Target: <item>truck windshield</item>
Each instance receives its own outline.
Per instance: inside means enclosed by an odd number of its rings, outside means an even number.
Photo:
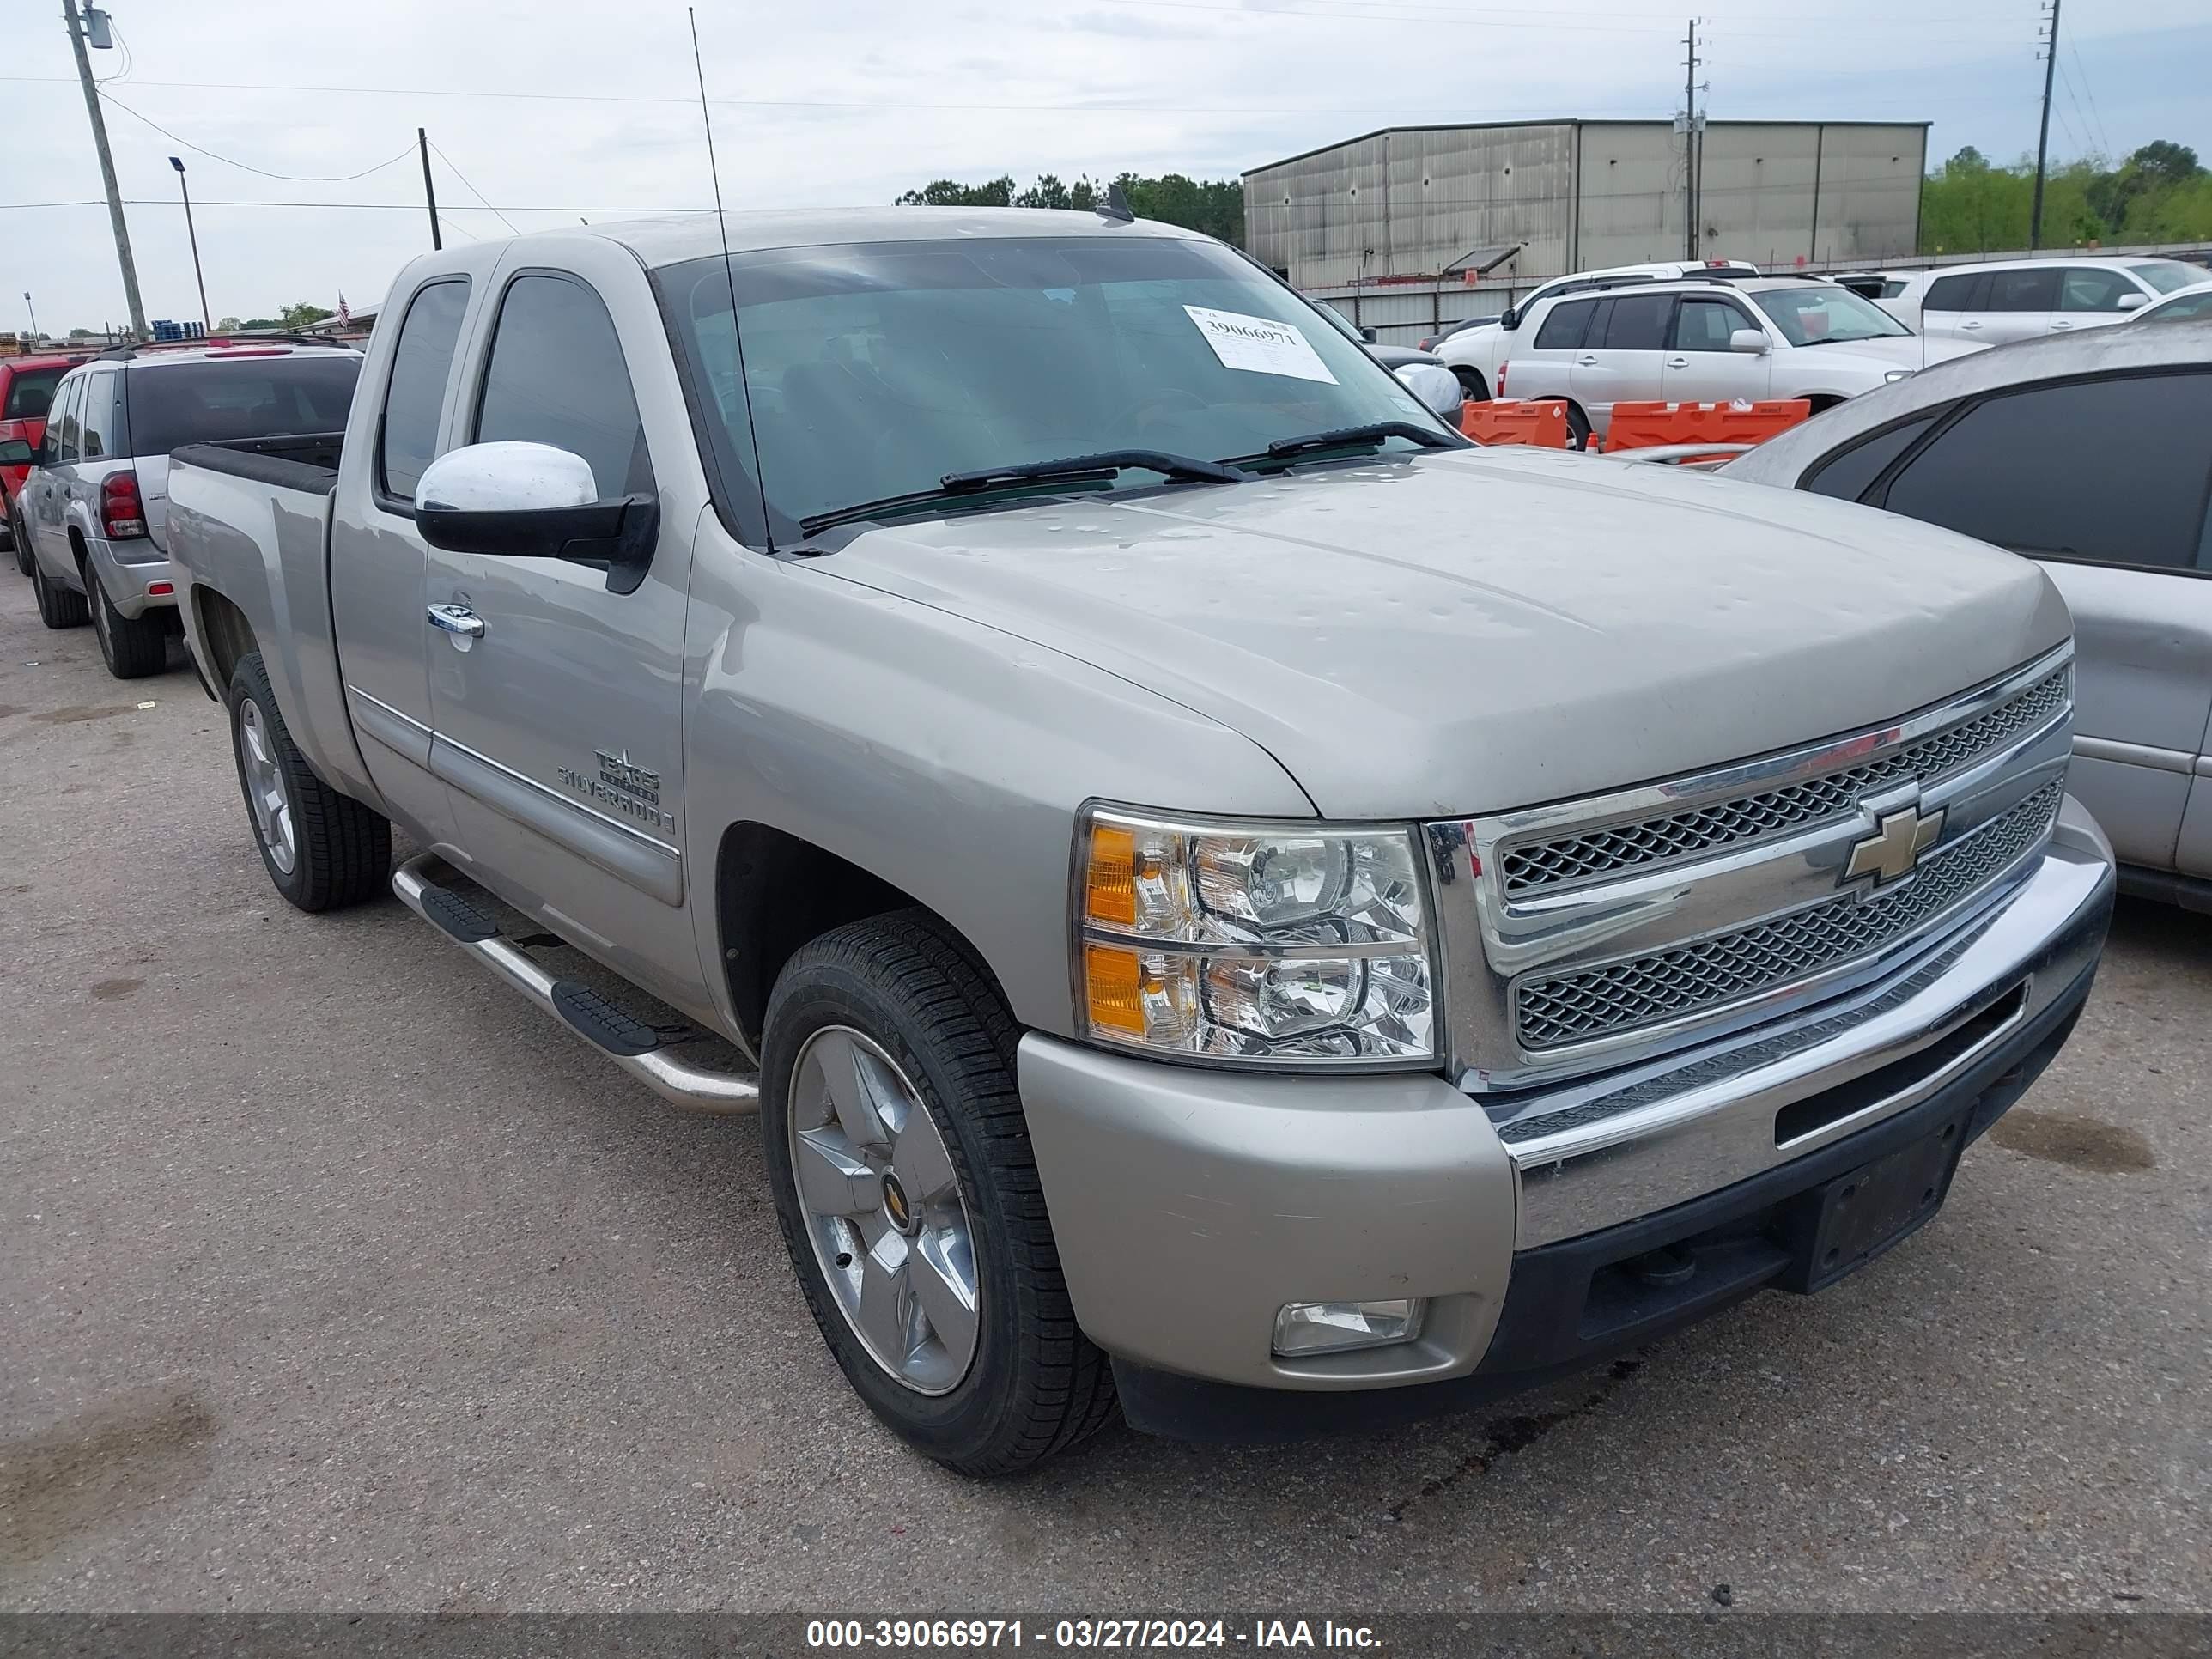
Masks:
[[[161,455],[185,444],[288,434],[335,432],[343,429],[361,362],[357,356],[199,361],[141,365],[126,373],[128,453],[141,456]]]
[[[1144,450],[1210,461],[1267,453],[1269,444],[1325,430],[1405,421],[1443,429],[1361,346],[1234,253],[1209,242],[1139,234],[932,240],[782,249],[735,256],[727,278],[720,256],[663,269],[656,278],[725,479],[757,478],[776,540],[795,539],[802,521],[828,520],[856,505],[939,489],[948,475],[1003,470],[1062,457]],[[1164,475],[1139,468],[1119,472],[1114,488],[1159,486]],[[734,282],[746,378],[740,392],[730,306]],[[1380,442],[1384,453],[1412,453],[1414,442],[1395,436]]]
[[[1754,293],[1750,296],[1795,347],[1909,335],[1911,331],[1875,305],[1840,285],[1826,284]]]

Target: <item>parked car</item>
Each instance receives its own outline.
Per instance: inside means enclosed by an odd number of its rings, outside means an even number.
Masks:
[[[180,449],[171,479],[171,548],[192,657],[225,702],[252,834],[278,892],[306,911],[398,892],[445,938],[666,1099],[760,1116],[767,1177],[798,1282],[839,1367],[882,1421],[925,1454],[976,1474],[1032,1465],[1121,1411],[1140,1429],[1222,1437],[1400,1421],[1574,1370],[1762,1288],[1820,1289],[1932,1216],[1960,1158],[2057,1051],[2088,992],[2112,899],[2108,849],[2065,793],[2072,670],[2065,605],[2036,566],[1944,532],[1803,495],[1464,441],[1305,302],[1228,247],[1176,228],[1042,210],[732,214],[726,221],[614,224],[446,248],[398,276],[344,435]],[[432,852],[390,868],[392,821]],[[621,976],[593,989],[560,940]],[[743,1070],[699,1055],[702,1032],[729,1044]]]
[[[1848,271],[1830,274],[1827,278],[1871,301],[1899,298],[1912,287],[1916,273],[1875,271]]]
[[[1464,398],[1457,382],[1435,354],[1419,349],[1380,343],[1374,327],[1355,325],[1332,305],[1316,303],[1315,310],[1379,364],[1390,371],[1424,404],[1456,429]]]
[[[1823,278],[1701,278],[1564,295],[1537,303],[1523,319],[1510,362],[1499,365],[1499,391],[1514,398],[1565,398],[1571,441],[1577,448],[1607,430],[1616,402],[1807,399],[1817,411],[1917,371],[1931,355],[1930,344],[1864,299]],[[1940,357],[1977,349],[1947,342],[1931,349]]]
[[[2170,293],[2212,282],[2212,271],[2176,259],[2068,257],[1946,267],[1917,275],[1901,294],[1881,300],[1884,309],[1932,339],[1967,341],[1993,345],[2124,321],[2131,313]]]
[[[2205,503],[2212,482],[2212,319],[2025,343],[1944,364],[1772,441],[1723,469],[1725,475],[1882,506],[2021,552],[2039,562],[2070,605],[2077,630],[2079,700],[2070,784],[2118,848],[2123,887],[2212,911],[2212,530]]]
[[[20,573],[28,577],[31,568],[27,541],[15,533],[15,507],[30,463],[44,432],[47,409],[62,375],[88,355],[83,353],[0,357],[0,532],[12,547]]]
[[[1695,262],[1669,261],[1581,272],[1547,282],[1503,312],[1492,325],[1467,328],[1439,343],[1438,353],[1461,380],[1468,399],[1486,399],[1496,392],[1498,369],[1522,342],[1523,324],[1539,303],[1561,295],[1599,288],[1612,289],[1642,283],[1671,281],[1705,272],[1718,276],[1753,276],[1759,275],[1758,266],[1734,259]]]
[[[2168,323],[2212,318],[2212,282],[2172,293],[2136,310],[2127,320],[2130,326],[2156,323]]]
[[[1494,313],[1443,324],[1431,336],[1417,342],[1419,349],[1433,352],[1446,340],[1467,330],[1494,325],[1498,321],[1498,315]]]
[[[258,344],[187,348],[116,348],[70,370],[55,386],[51,417],[16,506],[18,546],[27,550],[41,620],[52,629],[92,623],[105,662],[114,677],[131,679],[161,672],[178,627],[173,580],[167,562],[169,453],[180,444],[341,429],[362,359],[350,349]]]

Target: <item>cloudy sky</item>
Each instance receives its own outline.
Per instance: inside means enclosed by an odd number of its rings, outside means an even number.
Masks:
[[[931,178],[1176,171],[1215,178],[1382,125],[1559,116],[1666,117],[1680,101],[1684,0],[807,0],[797,4],[708,0],[698,16],[729,207],[879,204]],[[441,210],[454,239],[710,204],[684,6],[657,0],[604,7],[568,0],[357,0],[330,9],[258,0],[112,0],[121,46],[94,55],[149,317],[198,314],[172,154],[189,167],[211,311],[246,317],[295,300],[374,301],[399,264],[428,245],[414,130],[428,129]],[[1971,143],[2001,159],[2033,149],[2039,78],[2035,0],[1702,0],[1714,117],[1932,120],[1931,156]],[[24,327],[23,290],[49,331],[125,316],[86,115],[58,3],[0,0],[0,100],[9,134],[0,167],[0,327]],[[2051,139],[2057,155],[2123,154],[2156,137],[2212,149],[2212,105],[2202,90],[2212,43],[2206,0],[2073,0]]]

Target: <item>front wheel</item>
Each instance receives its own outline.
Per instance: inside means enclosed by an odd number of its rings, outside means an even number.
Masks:
[[[18,504],[11,501],[6,507],[8,525],[16,567],[21,574],[27,578],[33,574],[27,529],[23,520]]]
[[[84,625],[90,618],[86,595],[53,585],[48,579],[43,568],[33,558],[30,572],[37,608],[42,623],[50,629],[64,629]]]
[[[1490,399],[1490,392],[1483,377],[1478,371],[1462,366],[1455,366],[1452,370],[1461,386],[1464,400],[1469,402],[1485,402]]]
[[[249,653],[239,659],[231,678],[228,698],[234,756],[243,793],[264,866],[279,892],[295,907],[310,913],[357,903],[383,890],[389,880],[391,859],[390,823],[370,808],[333,789],[316,775],[289,736],[259,653]]]
[[[1111,1368],[1077,1326],[1059,1263],[1013,1074],[1016,1025],[994,984],[965,945],[927,911],[908,910],[842,926],[803,946],[780,974],[768,1009],[763,1055],[763,1141],[787,1248],[815,1321],[848,1382],[878,1418],[916,1449],[963,1474],[996,1476],[1027,1468],[1096,1431],[1112,1412]]]

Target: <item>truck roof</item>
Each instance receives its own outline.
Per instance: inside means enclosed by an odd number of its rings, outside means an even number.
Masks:
[[[1152,221],[1117,222],[1091,212],[1031,209],[886,207],[881,208],[736,211],[726,215],[729,250],[733,253],[816,245],[988,237],[1091,236],[1197,238],[1200,234]],[[723,245],[714,213],[592,224],[590,232],[630,247],[648,268],[671,264],[720,253]],[[535,233],[520,240],[574,234],[557,231]]]

